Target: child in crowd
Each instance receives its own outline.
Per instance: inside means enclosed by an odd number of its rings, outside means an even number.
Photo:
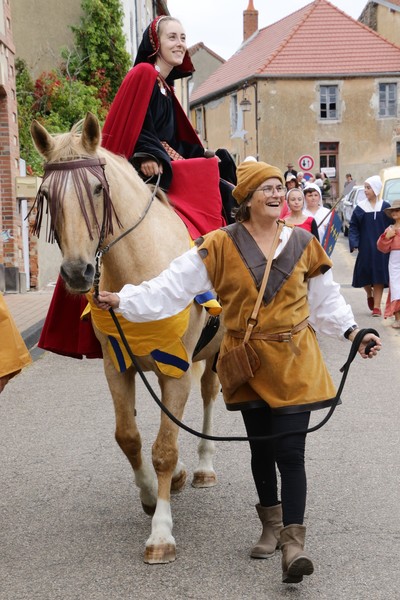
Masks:
[[[396,329],[400,329],[400,199],[394,201],[390,207],[384,209],[385,214],[394,220],[394,224],[389,225],[381,236],[377,239],[377,249],[384,253],[390,253],[389,258],[389,290],[384,315],[385,318],[393,316],[395,317],[392,327]]]

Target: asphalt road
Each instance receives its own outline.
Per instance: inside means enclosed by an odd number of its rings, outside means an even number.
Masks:
[[[385,347],[374,361],[355,358],[343,395],[343,403],[325,428],[309,436],[307,455],[308,468],[307,547],[315,561],[315,573],[298,586],[281,584],[280,555],[268,560],[250,560],[249,549],[259,536],[259,524],[254,507],[257,500],[249,469],[249,451],[246,443],[217,443],[215,462],[219,483],[215,488],[200,490],[188,486],[173,498],[174,533],[177,543],[177,560],[171,564],[151,566],[143,563],[144,545],[150,531],[150,518],[142,512],[130,467],[113,439],[114,422],[112,405],[100,361],[78,361],[46,353],[7,386],[0,398],[0,447],[2,471],[0,501],[0,600],[143,600],[153,598],[160,600],[275,600],[279,599],[324,600],[397,600],[400,596],[400,530],[399,471],[400,420],[398,406],[400,394],[400,335],[386,321],[370,318],[363,291],[350,288],[354,256],[347,253],[347,241],[341,236],[333,255],[335,277],[352,306],[359,324],[379,329]],[[146,450],[149,454],[159,420],[159,410],[139,382],[138,418]],[[351,344],[324,338],[321,344],[335,382]],[[239,415],[226,412],[221,398],[218,402],[215,430],[216,435],[245,434]],[[191,475],[196,463],[197,440],[181,431],[180,438],[181,455]],[[202,416],[198,391],[193,392],[184,417],[188,425],[199,429]],[[313,424],[323,416],[320,411],[313,416]]]

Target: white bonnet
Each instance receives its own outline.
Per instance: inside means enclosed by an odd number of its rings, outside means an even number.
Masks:
[[[374,192],[376,196],[378,196],[382,188],[382,183],[380,177],[376,175],[370,177],[365,180],[365,183],[368,183]]]
[[[312,189],[313,190],[318,191],[318,192],[320,196],[320,201],[322,201],[322,196],[321,189],[319,185],[313,182],[307,182],[304,187],[303,190],[304,195],[308,190]]]

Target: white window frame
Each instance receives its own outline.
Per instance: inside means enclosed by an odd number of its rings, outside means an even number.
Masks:
[[[338,83],[321,83],[319,86],[319,120],[324,122],[331,121],[338,121],[340,118],[340,89]],[[330,105],[332,104],[331,99],[331,91],[334,90],[335,94],[334,102],[335,106],[334,112],[331,112]],[[322,116],[322,106],[324,103],[326,106],[326,116]]]
[[[378,82],[378,118],[382,119],[387,118],[397,118],[398,110],[398,87],[397,82],[389,81],[391,82]]]

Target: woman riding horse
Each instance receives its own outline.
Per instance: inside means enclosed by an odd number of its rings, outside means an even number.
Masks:
[[[194,239],[231,221],[231,215],[234,205],[231,190],[236,182],[233,161],[225,150],[216,151],[222,157],[222,161],[204,148],[175,96],[172,84],[175,79],[190,76],[194,69],[186,48],[186,37],[181,23],[170,16],[156,18],[145,31],[138,52],[134,68],[127,74],[112,104],[102,132],[102,146],[116,154],[123,155],[136,166],[143,177],[152,178],[160,173],[162,187],[169,192],[169,197],[176,211],[187,226],[190,236]],[[66,293],[63,281],[59,278],[38,345],[46,350],[77,358],[101,358],[102,352],[92,327],[90,317],[80,318],[87,304],[86,297],[73,297]],[[220,171],[231,179],[231,183],[220,178]],[[224,211],[220,192],[225,200]]]

